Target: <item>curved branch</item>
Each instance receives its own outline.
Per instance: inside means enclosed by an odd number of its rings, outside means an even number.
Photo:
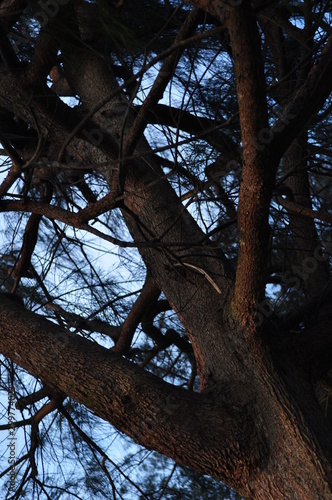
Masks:
[[[228,120],[224,122],[217,122],[208,118],[194,115],[188,111],[162,104],[156,104],[153,109],[148,110],[145,117],[147,122],[151,124],[161,124],[176,128],[193,135],[199,134],[205,141],[209,143],[218,151],[223,152],[227,151],[227,156],[234,160],[240,157],[239,147],[230,136],[221,132],[221,128],[225,127],[229,124]],[[141,106],[135,106],[135,109],[140,110]],[[205,134],[202,136],[202,131]]]
[[[26,226],[23,238],[23,242],[19,259],[12,272],[12,274],[16,279],[13,291],[14,292],[21,278],[22,277],[27,275],[31,262],[31,258],[37,242],[39,226],[42,218],[42,216],[34,213],[30,215],[30,216]],[[48,204],[51,200],[53,192],[52,185],[47,181],[42,184],[40,197],[43,203]]]
[[[140,294],[131,309],[125,321],[122,326],[120,335],[111,351],[121,354],[128,353],[137,327],[141,320],[146,309],[157,300],[161,292],[151,277],[147,277],[146,281]]]
[[[87,212],[91,213],[95,213],[94,209],[90,211],[90,206],[75,213],[66,210],[59,207],[41,202],[28,201],[0,200],[0,212],[8,211],[21,212],[30,212],[39,216],[44,216],[52,220],[56,220],[72,227],[86,231],[117,246],[124,248],[177,248],[191,248],[195,245],[200,245],[208,239],[202,234],[200,239],[196,241],[182,241],[180,237],[178,241],[163,241],[157,237],[152,240],[141,240],[132,242],[121,240],[104,233],[82,221],[81,214],[84,214],[83,221]],[[110,193],[95,203],[99,208],[104,207],[101,212],[102,213],[107,211],[106,207],[108,200],[111,204],[113,201],[113,195]],[[101,205],[97,205],[99,201]]]

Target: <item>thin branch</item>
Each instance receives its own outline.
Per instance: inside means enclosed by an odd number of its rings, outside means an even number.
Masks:
[[[51,391],[50,388],[44,385],[41,389],[28,395],[28,396],[20,398],[16,403],[16,408],[22,411],[29,405],[31,405],[49,396]]]
[[[279,196],[276,199],[279,204],[294,214],[318,220],[332,224],[332,215],[325,211],[321,210],[314,210],[308,207],[305,207],[299,204],[288,199],[283,198]]]
[[[31,257],[37,242],[39,226],[42,216],[34,213],[32,213],[26,225],[20,257],[11,274],[16,278],[16,281],[12,292],[14,293],[21,278],[26,275],[29,269],[31,261]],[[41,195],[41,203],[49,203],[51,200],[53,191],[50,183],[46,182],[42,184]]]
[[[19,464],[24,461],[28,459],[29,457],[28,453],[27,453],[15,461],[15,463],[10,465],[7,469],[3,470],[0,474],[0,479],[6,475],[8,473],[14,468],[16,469]]]
[[[122,354],[128,353],[130,348],[135,331],[143,316],[146,309],[157,300],[161,292],[151,277],[147,277],[146,281],[140,294],[131,309],[122,327],[118,340],[112,350],[117,353]]]
[[[176,128],[193,135],[201,134],[198,137],[202,138],[209,143],[218,151],[224,152],[227,148],[228,154],[232,154],[232,159],[236,159],[240,157],[240,153],[239,148],[229,135],[222,135],[221,128],[226,128],[232,120],[228,119],[223,122],[215,121],[209,118],[195,115],[186,110],[177,108],[159,103],[152,108],[147,110],[145,118],[147,123],[154,124],[161,124]],[[138,105],[134,107],[140,112],[141,106]]]
[[[143,498],[148,498],[138,485],[131,480],[115,462],[111,460],[105,452],[87,435],[75,421],[68,412],[62,405],[59,409],[60,413],[61,412],[68,422],[77,432],[80,435],[84,442],[86,442],[90,448],[95,449],[102,456],[104,461],[106,460],[110,462],[115,469],[131,484],[134,488],[138,490],[141,495],[143,495]]]
[[[21,173],[23,165],[23,161],[19,154],[16,151],[7,140],[4,133],[0,132],[0,141],[4,149],[4,153],[11,159],[12,165],[7,176],[3,181],[0,186],[0,198],[5,195],[14,183],[19,177]]]
[[[197,26],[199,15],[199,9],[193,9],[188,15],[170,48],[171,49],[175,48],[164,60],[156,78],[150,91],[139,111],[129,132],[126,137],[126,141],[124,145],[124,155],[126,156],[131,154],[135,149],[138,141],[142,135],[146,126],[146,117],[148,112],[154,109],[155,106],[163,96],[165,89],[171,78],[178,62],[186,46],[182,46],[179,50],[179,44],[187,39],[194,31]]]
[[[45,305],[46,309],[49,309],[54,311],[65,319],[68,325],[76,328],[85,330],[98,332],[108,336],[116,343],[119,337],[121,330],[121,326],[117,326],[111,325],[103,321],[97,319],[95,320],[90,320],[85,318],[80,315],[66,311],[58,305],[53,303],[49,303]]]
[[[26,202],[22,201],[0,200],[0,211],[28,212],[49,218],[51,220],[57,220],[72,227],[86,231],[102,239],[122,248],[162,248],[179,247],[184,248],[202,244],[202,240],[195,242],[185,242],[181,241],[177,242],[164,242],[157,238],[147,241],[139,241],[133,242],[121,240],[106,234],[91,226],[86,223],[82,223],[80,219],[80,212],[73,213],[58,207],[40,202],[34,202],[30,201]]]
[[[32,421],[32,417],[29,418],[24,420],[12,422],[8,424],[2,425],[0,425],[0,431],[9,430],[13,428],[17,429],[18,428],[29,426],[31,425]],[[0,473],[0,477],[1,479],[1,475]]]

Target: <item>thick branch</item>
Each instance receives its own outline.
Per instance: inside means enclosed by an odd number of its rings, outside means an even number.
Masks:
[[[126,161],[126,172],[123,193],[122,213],[135,243],[140,242],[138,246],[148,269],[159,288],[163,291],[184,324],[191,324],[188,333],[198,360],[198,368],[203,386],[208,382],[208,372],[220,371],[220,361],[216,358],[225,340],[221,335],[210,334],[210,344],[217,343],[214,351],[216,355],[215,360],[211,360],[205,336],[207,327],[212,321],[211,313],[199,314],[195,307],[195,302],[202,300],[209,294],[213,313],[221,330],[223,327],[222,312],[230,300],[233,286],[233,275],[229,265],[220,248],[210,244],[196,244],[203,241],[204,235],[179,198],[165,177],[152,152],[148,156],[149,146],[143,136],[137,145],[136,160]],[[101,95],[113,95],[113,99],[106,103],[94,118],[115,137],[126,137],[126,132],[123,128],[123,114],[127,116],[126,126],[133,122],[135,115],[132,109],[128,109],[129,104],[124,95],[116,92],[119,87],[112,73],[91,51],[83,52],[85,64],[81,65],[69,46],[66,56],[66,73],[73,87],[89,108],[88,114],[95,110],[95,103]],[[100,169],[111,187],[114,182],[112,172]],[[206,363],[209,358],[209,369]],[[228,358],[232,371],[232,363]],[[223,363],[227,364],[226,357]]]
[[[27,5],[27,0],[3,0],[1,3],[0,15],[0,19],[4,29],[6,33],[10,30],[12,26],[16,21],[20,14]]]
[[[246,479],[241,476],[244,470],[243,465],[246,461],[243,454],[250,456],[249,449],[243,450],[242,435],[239,431],[238,423],[242,420],[240,412],[229,409],[223,404],[214,400],[208,395],[204,396],[173,387],[108,350],[83,338],[67,333],[52,323],[1,297],[0,302],[0,351],[48,385],[85,405],[92,411],[147,448],[152,448],[198,470],[202,470],[201,463],[205,463],[204,472],[230,481],[232,476],[233,487],[241,489],[239,479],[245,485]],[[251,424],[246,434],[253,437]],[[231,463],[229,449],[233,449]]]
[[[264,293],[269,235],[268,214],[274,176],[271,166],[267,164],[267,157],[258,151],[255,144],[256,138],[262,129],[267,126],[266,88],[263,64],[261,54],[261,44],[256,23],[256,18],[249,1],[243,1],[237,9],[230,8],[225,14],[225,21],[231,40],[237,89],[243,151],[242,183],[240,189],[238,211],[239,251],[233,306],[235,313],[242,324],[254,328],[255,324],[253,319],[255,314],[256,303],[262,300]]]

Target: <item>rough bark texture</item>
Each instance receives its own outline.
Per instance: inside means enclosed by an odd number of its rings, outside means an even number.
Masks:
[[[79,8],[73,18],[72,39],[68,36],[61,46],[68,85],[83,101],[86,120],[83,126],[76,111],[59,102],[46,87],[41,94],[25,83],[25,73],[16,74],[2,66],[0,70],[0,107],[9,112],[18,100],[26,103],[15,110],[18,118],[29,123],[37,122],[40,130],[52,145],[50,151],[62,161],[62,153],[79,158],[83,164],[93,163],[109,184],[110,193],[93,207],[74,215],[36,202],[2,200],[0,206],[4,210],[27,210],[56,220],[62,216],[72,225],[86,224],[98,214],[119,207],[152,279],[144,290],[113,352],[69,332],[0,295],[0,352],[48,385],[81,403],[142,445],[165,454],[182,464],[224,481],[247,499],[324,499],[332,497],[332,438],[329,426],[317,403],[313,383],[331,367],[331,317],[327,312],[332,300],[326,295],[323,310],[314,328],[298,333],[271,322],[257,322],[258,307],[264,297],[269,241],[269,211],[279,159],[287,152],[287,158],[292,162],[292,143],[309,117],[329,95],[332,83],[322,82],[331,72],[331,42],[327,43],[323,57],[326,66],[314,67],[291,104],[293,120],[274,130],[270,143],[264,143],[264,131],[268,131],[266,88],[257,19],[249,0],[231,8],[220,1],[193,3],[224,23],[230,38],[236,80],[243,153],[243,164],[238,209],[239,252],[236,273],[217,244],[207,239],[169,183],[142,134],[144,126],[135,130],[136,112],[119,86],[111,69],[95,52],[101,48],[97,39],[92,51],[81,44],[72,50],[84,26]],[[201,387],[200,394],[171,386],[118,355],[128,350],[133,333],[131,328],[141,320],[140,307],[157,300],[160,289],[184,325],[196,359]],[[312,256],[317,244],[313,224],[302,218],[296,225],[298,244],[302,241],[304,232],[312,231],[309,244],[303,251],[303,258]],[[327,266],[321,263],[315,275],[310,275],[310,298],[316,297],[318,291],[328,280]],[[289,184],[298,203],[304,201],[295,196],[308,196],[302,189],[297,194],[294,179]],[[123,144],[128,152],[134,149],[137,159],[123,157]],[[99,132],[97,146],[92,134]],[[69,142],[69,133],[77,131]]]

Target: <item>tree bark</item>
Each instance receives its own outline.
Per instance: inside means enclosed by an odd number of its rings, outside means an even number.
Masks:
[[[314,420],[322,426],[318,439],[293,397],[291,388],[286,389],[283,381],[268,361],[268,357],[247,359],[245,365],[236,360],[238,376],[215,384],[212,390],[197,394],[171,386],[108,350],[76,335],[69,334],[45,319],[27,311],[21,306],[9,300],[2,294],[0,298],[0,351],[51,387],[75,399],[142,445],[160,452],[183,464],[222,480],[247,498],[263,499],[302,498],[328,498],[331,493],[331,471],[328,460],[331,448],[326,425],[315,408]],[[302,393],[304,378],[296,380],[294,371],[291,384],[298,383]],[[255,364],[255,373],[249,369],[251,364]],[[311,399],[308,385],[307,400]]]
[[[329,427],[319,408],[312,384],[312,371],[318,367],[324,341],[324,370],[331,365],[331,346],[327,333],[332,325],[330,317],[321,318],[320,345],[311,352],[311,332],[286,333],[267,323],[257,327],[256,317],[257,309],[264,296],[264,282],[269,235],[268,214],[277,163],[289,144],[283,130],[276,131],[268,147],[260,148],[257,138],[267,127],[265,84],[257,26],[250,3],[244,0],[238,8],[224,10],[222,2],[200,2],[200,6],[226,23],[232,44],[243,145],[243,166],[238,215],[240,250],[236,276],[220,247],[207,240],[168,182],[143,137],[139,140],[135,152],[137,159],[124,158],[122,148],[130,134],[135,116],[110,69],[90,51],[73,52],[70,39],[64,42],[65,70],[70,86],[84,102],[88,119],[82,124],[74,111],[59,103],[47,91],[41,96],[30,95],[29,103],[18,111],[19,116],[30,123],[35,118],[61,158],[64,141],[68,141],[66,152],[83,162],[94,162],[109,184],[110,196],[85,209],[89,219],[97,205],[103,212],[119,205],[134,241],[144,243],[139,249],[148,270],[158,287],[150,292],[155,296],[162,291],[185,327],[193,348],[201,383],[200,394],[173,387],[124,359],[118,354],[68,332],[0,295],[0,351],[43,382],[79,402],[145,447],[159,451],[179,462],[223,481],[247,498],[259,499],[330,498],[332,494],[331,440]],[[303,87],[302,101],[296,96],[296,114],[288,133],[295,136],[307,118],[302,102],[311,99],[316,92],[327,91],[329,85],[321,83],[325,68],[309,74],[308,88]],[[24,88],[18,78],[3,69],[0,90],[1,107],[12,109],[14,101],[27,98],[31,89]],[[34,214],[46,209],[39,204],[26,204]],[[100,109],[95,108],[101,96],[110,96],[110,100],[103,99]],[[311,106],[311,111],[321,103],[321,94]],[[10,202],[0,202],[0,208],[11,208]],[[73,129],[77,131],[70,142],[68,138]],[[276,135],[282,138],[276,146]]]

